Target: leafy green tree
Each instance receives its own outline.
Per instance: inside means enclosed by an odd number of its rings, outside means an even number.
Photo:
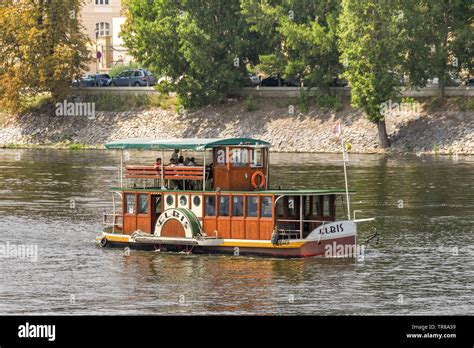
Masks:
[[[88,39],[82,32],[78,16],[82,4],[81,0],[60,1],[56,0],[37,0],[23,1],[5,0],[0,3],[0,104],[5,108],[15,110],[20,109],[25,100],[38,94],[46,92],[51,94],[53,98],[57,100],[66,95],[72,80],[84,69],[89,56],[87,47]]]
[[[390,0],[342,0],[342,10],[339,23],[339,44],[341,52],[341,61],[346,67],[345,74],[351,86],[351,99],[354,106],[362,109],[367,115],[369,120],[377,125],[380,145],[383,149],[391,146],[387,134],[384,115],[384,104],[391,100],[397,100],[400,94],[401,74],[401,66],[403,62],[403,54],[404,34],[400,24],[403,17],[398,1]]]
[[[445,92],[445,87],[449,80],[458,76],[460,71],[472,69],[474,54],[473,50],[474,36],[472,24],[474,11],[474,3],[470,0],[405,0],[403,8],[405,16],[403,25],[407,38],[405,47],[406,51],[406,61],[404,65],[405,71],[410,78],[410,85],[420,87],[425,86],[428,78],[438,77],[439,98],[444,100]]]
[[[176,91],[182,104],[187,107],[196,107],[220,100],[230,90],[241,86],[247,73],[246,65],[256,60],[258,47],[255,40],[258,35],[250,32],[249,27],[241,13],[239,0],[220,1],[212,0],[164,0],[154,1],[128,0],[125,4],[127,20],[124,28],[123,37],[133,56],[159,75],[168,77],[158,88],[164,92]]]
[[[337,20],[340,8],[338,0],[325,0],[321,1],[307,0],[266,1],[254,0],[241,0],[243,13],[251,25],[251,29],[264,37],[267,44],[260,46],[260,62],[257,69],[267,74],[274,74],[281,73],[284,78],[295,76],[306,84],[309,88],[313,86],[328,87],[330,82],[341,72],[341,66],[338,58],[339,54],[337,44]]]

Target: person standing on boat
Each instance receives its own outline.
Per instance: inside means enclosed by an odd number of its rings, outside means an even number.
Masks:
[[[179,151],[180,151],[179,149],[175,149],[171,157],[173,160],[174,158],[175,163],[178,163],[179,155]]]

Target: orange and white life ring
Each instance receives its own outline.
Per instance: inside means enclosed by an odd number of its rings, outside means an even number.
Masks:
[[[263,172],[259,170],[256,170],[252,175],[251,180],[251,184],[254,189],[264,189],[266,185],[265,178],[265,176]],[[260,177],[260,184],[257,184],[257,180],[256,182],[257,177]]]

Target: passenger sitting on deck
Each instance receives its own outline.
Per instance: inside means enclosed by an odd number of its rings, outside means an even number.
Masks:
[[[175,164],[176,163],[178,162],[178,158],[180,156],[178,155],[180,150],[179,149],[175,149],[171,157],[171,158],[175,160]]]
[[[185,166],[189,166],[190,164],[189,165],[190,161],[190,158],[188,157],[186,157],[185,161],[184,159],[184,164]]]
[[[154,168],[155,170],[159,170],[160,169],[162,164],[161,162],[161,158],[157,158],[155,164],[154,163]]]
[[[182,156],[180,156],[178,160],[178,164],[176,165],[180,166],[184,166],[184,157]]]
[[[193,157],[191,157],[189,162],[188,165],[189,166],[196,166],[195,158]]]
[[[169,162],[168,166],[175,166],[176,164],[176,160],[174,158],[170,158],[170,164]]]

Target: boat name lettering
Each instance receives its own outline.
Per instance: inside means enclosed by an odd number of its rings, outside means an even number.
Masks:
[[[342,232],[344,231],[343,224],[344,223],[340,223],[340,224],[329,226],[329,228],[327,227],[323,227],[319,230],[319,234],[329,234]]]

